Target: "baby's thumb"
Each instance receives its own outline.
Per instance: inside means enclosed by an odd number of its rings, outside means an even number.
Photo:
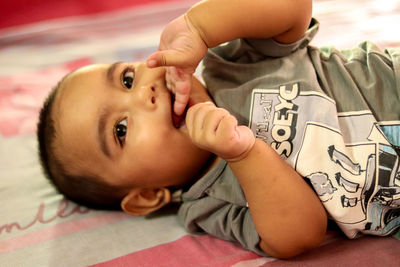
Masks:
[[[147,65],[149,68],[153,68],[163,66],[179,66],[183,63],[179,60],[179,56],[176,55],[176,52],[169,50],[165,50],[163,51],[158,51],[153,53],[148,57],[146,61]]]
[[[230,162],[238,161],[246,157],[254,145],[255,141],[255,137],[251,129],[245,126],[241,125],[236,127],[236,133],[239,139],[238,142],[238,147],[240,147],[241,153],[234,158],[230,159],[225,159]]]

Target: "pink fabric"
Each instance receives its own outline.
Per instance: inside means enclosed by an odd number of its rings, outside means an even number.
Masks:
[[[352,240],[341,238],[318,248],[310,252],[293,258],[289,260],[279,260],[262,265],[264,266],[325,266],[379,266],[392,267],[399,266],[400,260],[400,243],[398,240],[389,237],[385,238],[379,237],[366,236],[358,239]]]
[[[4,241],[0,245],[0,254],[8,252],[22,248],[32,245],[43,243],[50,240],[55,239],[62,236],[74,233],[81,231],[99,227],[116,222],[132,218],[132,217],[122,212],[117,214],[111,213],[107,213],[83,219],[76,220],[59,223],[59,224],[32,232],[18,236],[14,238]]]
[[[259,258],[257,254],[244,250],[238,245],[215,238],[208,235],[203,235],[199,236],[184,236],[176,241],[157,246],[137,252],[134,252],[125,256],[93,266],[99,267],[130,266],[172,266],[176,267],[199,266],[230,266],[238,262],[252,259]]]
[[[97,267],[132,266],[174,266],[178,267],[191,266],[216,266],[221,267],[234,265],[238,267],[247,266],[266,266],[366,266],[398,266],[400,258],[400,242],[393,238],[372,237],[370,236],[364,237],[354,240],[349,240],[341,236],[334,232],[328,232],[324,243],[319,247],[305,254],[286,260],[281,260],[273,258],[263,258],[251,252],[245,251],[238,245],[217,239],[208,235],[196,236],[186,236],[175,241],[136,252],[102,263],[93,266]]]

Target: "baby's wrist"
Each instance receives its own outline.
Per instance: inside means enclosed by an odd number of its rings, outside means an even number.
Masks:
[[[204,29],[199,21],[197,21],[198,16],[194,15],[196,11],[195,10],[196,4],[195,6],[189,9],[184,15],[185,20],[188,27],[191,31],[197,33],[200,37],[203,42],[206,46],[208,48],[212,47],[211,46]]]

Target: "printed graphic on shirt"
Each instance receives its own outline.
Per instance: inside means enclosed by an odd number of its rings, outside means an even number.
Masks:
[[[384,124],[382,123],[381,122],[380,127],[385,135],[387,139],[392,145],[398,155],[400,155],[400,126],[399,122],[385,122]]]
[[[302,139],[302,129],[308,121],[327,123],[332,127],[338,127],[338,122],[334,100],[322,94],[316,92],[304,91],[300,92],[298,83],[291,85],[283,85],[276,89],[254,89],[252,93],[252,97],[249,124],[249,126],[256,136],[271,145],[277,153],[281,155],[286,160],[293,163],[294,157],[298,152]],[[302,115],[298,116],[301,111]]]
[[[307,92],[301,91],[298,84],[283,86],[277,89],[257,89],[253,91],[249,126],[258,138],[262,139],[273,147],[281,157],[294,167],[301,175],[310,181],[330,215],[349,237],[355,237],[359,231],[373,234],[384,235],[389,233],[400,226],[400,181],[399,158],[397,149],[399,142],[399,122],[394,122],[390,124],[378,125],[370,111],[352,112],[337,114],[334,100],[315,92]]]

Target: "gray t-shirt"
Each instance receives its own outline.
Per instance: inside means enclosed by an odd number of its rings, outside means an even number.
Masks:
[[[317,21],[313,20],[305,36],[294,44],[282,45],[271,39],[239,39],[210,50],[205,59],[203,77],[209,91],[217,105],[230,111],[238,120],[240,124],[249,126],[257,137],[271,145],[277,153],[311,184],[323,203],[331,219],[335,221],[348,237],[353,238],[360,233],[379,235],[389,234],[400,225],[400,173],[399,169],[400,121],[400,50],[389,49],[382,52],[370,42],[365,42],[352,49],[339,51],[332,47],[316,48],[309,45],[319,26]],[[255,229],[241,188],[228,165],[223,161],[183,194],[183,202],[179,213],[189,231],[209,233],[223,239],[237,241],[249,249],[262,254],[258,246],[259,238]]]

